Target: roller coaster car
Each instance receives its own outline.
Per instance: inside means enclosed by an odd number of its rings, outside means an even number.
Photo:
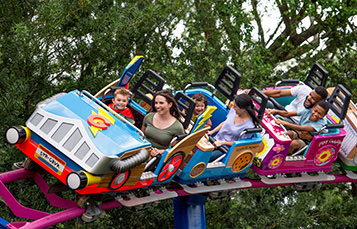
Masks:
[[[74,90],[68,93],[58,94],[39,103],[34,112],[26,123],[26,127],[20,126],[10,127],[6,132],[6,138],[9,143],[15,145],[32,160],[70,188],[81,194],[88,194],[112,192],[130,190],[171,181],[183,159],[191,150],[204,133],[200,131],[188,135],[173,147],[166,150],[154,172],[150,171],[144,171],[152,144],[146,140],[140,129],[130,123],[113,111],[99,99],[85,91]],[[137,112],[143,112],[144,108],[132,100],[132,108],[140,107]],[[191,106],[186,108],[191,114],[195,103],[186,96],[191,102]],[[144,74],[145,79],[156,74]],[[185,117],[191,120],[191,115]],[[153,94],[156,91],[149,91]]]
[[[285,134],[286,130],[275,124],[275,118],[264,114],[261,124],[266,131],[263,137],[263,149],[256,156],[252,169],[257,173],[261,175],[270,175],[288,173],[315,172],[322,171],[327,172],[331,170],[332,165],[337,158],[341,145],[342,141],[346,134],[343,128],[343,124],[338,124],[330,115],[326,115],[327,124],[321,129],[318,135],[314,136],[310,144],[291,156],[286,155],[292,140]],[[351,95],[342,85],[338,85],[335,89],[336,93],[329,97],[327,101],[330,105],[330,109],[338,116],[340,120],[343,120],[346,114],[347,108],[346,104],[350,101]]]
[[[252,133],[252,138],[248,139],[239,139],[227,150],[220,148],[224,154],[213,162],[209,162],[210,157],[215,148],[210,140],[210,136],[204,136],[198,143],[195,148],[186,159],[179,172],[174,179],[181,184],[191,184],[200,181],[216,180],[225,178],[244,177],[247,170],[252,164],[256,151],[257,153],[263,137],[258,133],[263,130],[260,128],[245,129],[240,137],[244,134]],[[237,71],[228,66],[223,71],[214,86],[204,82],[188,84],[183,92],[191,97],[197,93],[201,93],[205,95],[209,101],[209,105],[204,113],[199,116],[196,121],[191,130],[194,132],[198,128],[204,126],[208,119],[211,118],[213,128],[225,120],[229,110],[229,106],[234,98],[238,88],[241,76]],[[267,97],[256,88],[251,90],[252,93],[261,95],[262,100],[259,118],[264,111]],[[215,95],[216,91],[220,91],[229,102],[225,104]],[[212,93],[206,89],[198,88],[186,90],[191,87],[210,87],[214,92]],[[214,116],[206,115],[214,112]],[[210,128],[202,128],[207,131]]]

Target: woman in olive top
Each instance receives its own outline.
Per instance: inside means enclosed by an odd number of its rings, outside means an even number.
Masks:
[[[153,100],[152,108],[151,112],[146,115],[143,122],[142,130],[147,140],[152,143],[151,158],[162,154],[168,148],[171,141],[176,135],[184,134],[184,130],[183,126],[179,120],[181,116],[179,112],[178,106],[171,92],[167,90],[162,90],[155,93]]]

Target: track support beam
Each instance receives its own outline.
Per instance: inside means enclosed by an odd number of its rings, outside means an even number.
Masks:
[[[173,198],[174,208],[174,216],[175,228],[190,229],[194,228],[195,229],[205,229],[206,227],[205,205],[207,197],[206,195],[192,195],[188,196],[182,196]]]

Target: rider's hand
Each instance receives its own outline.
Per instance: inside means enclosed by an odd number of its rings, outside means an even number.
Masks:
[[[274,121],[276,122],[275,123],[279,125],[284,125],[287,123],[285,121],[278,119]]]
[[[268,115],[272,115],[278,112],[276,111],[278,110],[272,109],[266,109],[265,111]]]
[[[150,153],[152,157],[154,157],[158,155],[163,153],[165,150],[162,149],[152,148],[151,153]]]
[[[213,143],[216,147],[222,146],[220,145],[224,145],[225,141],[222,141],[218,140]]]

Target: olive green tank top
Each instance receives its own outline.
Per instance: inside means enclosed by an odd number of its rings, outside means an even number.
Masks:
[[[153,124],[153,117],[155,113],[151,112],[145,116],[143,122],[143,126],[145,127],[145,131],[144,134],[147,140],[153,144],[151,145],[155,148],[162,149],[167,149],[172,139],[177,135],[179,135],[184,134],[184,130],[183,126],[180,121],[176,120],[172,125],[164,129],[160,129],[155,127]]]

